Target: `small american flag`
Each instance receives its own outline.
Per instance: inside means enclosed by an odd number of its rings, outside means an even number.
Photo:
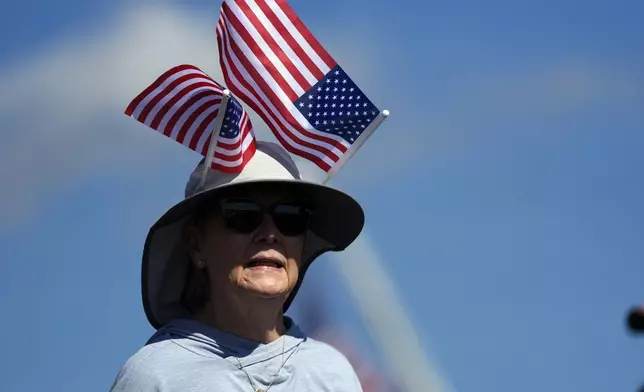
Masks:
[[[128,104],[125,114],[199,153],[206,157],[213,132],[214,125],[222,100],[224,88],[195,66],[189,65],[180,65],[169,69]],[[228,103],[215,151],[212,168],[223,172],[232,173],[240,172],[248,161],[253,157],[256,149],[255,137],[249,117],[239,102],[231,96]]]
[[[320,44],[284,0],[224,0],[217,27],[217,37],[221,66],[227,86],[257,112],[268,125],[276,137],[289,151],[312,161],[325,171],[329,171],[380,113],[379,109],[371,102]]]

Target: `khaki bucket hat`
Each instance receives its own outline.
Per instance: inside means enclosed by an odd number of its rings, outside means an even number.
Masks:
[[[214,170],[208,170],[203,187],[200,186],[204,161],[200,163],[190,176],[186,186],[185,198],[167,211],[150,229],[145,242],[142,264],[142,299],[145,312],[150,324],[157,329],[176,318],[189,317],[190,313],[182,304],[181,300],[186,284],[190,266],[189,254],[183,240],[183,228],[198,208],[222,191],[254,184],[265,184],[269,186],[284,187],[310,201],[314,207],[311,218],[310,228],[306,235],[300,275],[297,284],[285,303],[284,312],[288,309],[300,286],[306,271],[316,257],[328,251],[342,251],[358,237],[364,225],[364,213],[357,201],[345,193],[330,187],[302,179],[296,165],[284,148],[274,143],[257,141],[256,153],[239,174],[229,174]]]

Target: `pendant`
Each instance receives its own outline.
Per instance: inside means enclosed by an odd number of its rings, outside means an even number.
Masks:
[[[263,391],[260,387],[260,389],[257,389],[256,392],[264,392],[264,389]]]

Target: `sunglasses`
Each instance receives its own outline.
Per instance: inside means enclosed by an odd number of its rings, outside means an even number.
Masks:
[[[254,200],[245,198],[230,198],[220,202],[222,214],[225,224],[227,228],[242,234],[250,234],[260,227],[263,222],[265,216],[269,215],[277,228],[283,235],[291,237],[303,234],[309,227],[311,211],[304,203],[293,201],[281,201],[266,207]]]

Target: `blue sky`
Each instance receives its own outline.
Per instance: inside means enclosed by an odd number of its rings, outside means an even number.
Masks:
[[[644,3],[636,1],[434,2],[327,1],[323,3],[291,0],[291,4],[336,59],[376,104],[393,114],[332,183],[356,196],[367,211],[366,234],[389,272],[429,354],[457,391],[632,391],[644,382],[644,344],[626,334],[623,318],[628,307],[643,300],[644,252],[644,153]],[[214,33],[218,2],[71,2],[66,5],[3,3],[0,46],[0,112],[6,124],[0,136],[0,196],[4,202],[0,210],[0,305],[5,312],[0,332],[5,338],[0,370],[7,391],[72,391],[107,390],[119,367],[152,333],[141,310],[139,293],[141,249],[148,228],[162,212],[180,198],[186,177],[199,158],[121,114],[129,99],[170,66],[187,61],[218,74]],[[333,263],[351,261],[325,255],[312,269],[303,294],[313,295],[317,283],[337,325],[376,365],[385,367],[337,274]],[[301,166],[314,177],[310,164]],[[258,137],[271,137],[262,128]]]

